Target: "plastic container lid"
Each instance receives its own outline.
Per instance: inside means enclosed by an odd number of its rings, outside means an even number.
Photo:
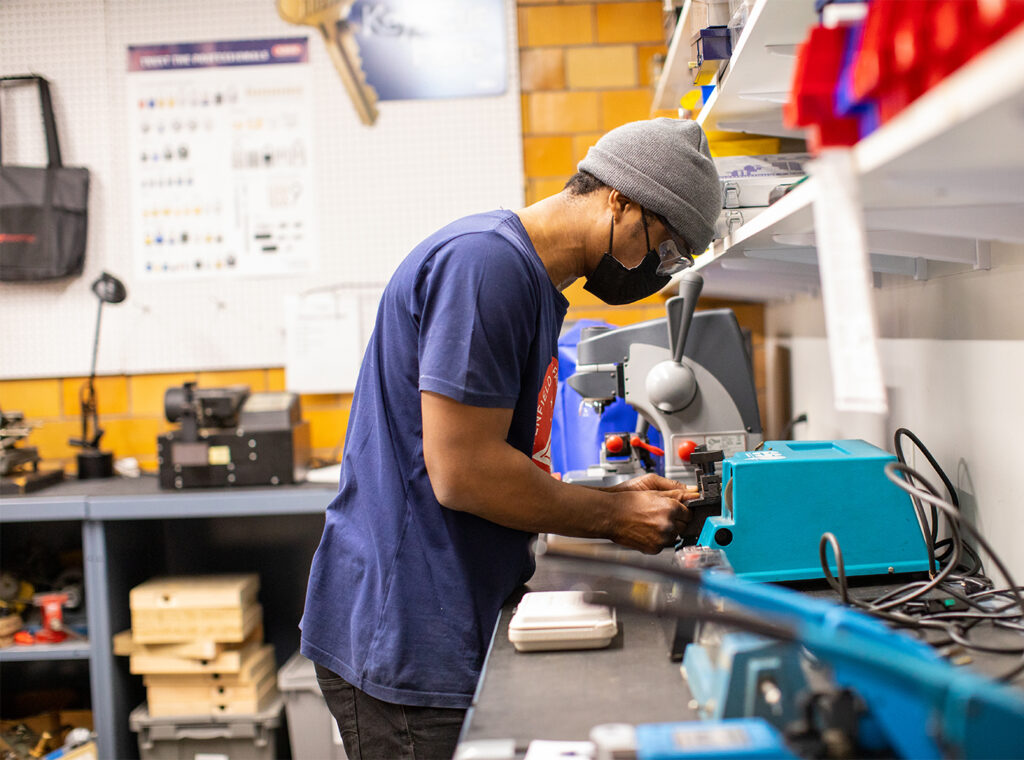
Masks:
[[[203,727],[208,728],[220,727],[233,737],[243,737],[251,734],[255,726],[261,726],[265,728],[277,728],[280,723],[280,715],[284,706],[284,699],[279,696],[269,707],[257,713],[245,714],[200,715],[152,717],[148,711],[148,704],[144,703],[132,711],[129,716],[129,726],[134,733],[145,729],[149,731],[151,738],[159,740],[178,740],[183,732]]]
[[[320,692],[316,682],[316,677],[313,663],[299,652],[295,652],[280,669],[277,676],[279,690],[283,692],[306,691],[314,692],[319,696]]]
[[[523,596],[509,625],[509,639],[518,651],[534,651],[602,648],[608,645],[617,633],[618,629],[614,610],[606,606],[591,604],[584,601],[584,591],[557,591],[553,592],[530,592]]]

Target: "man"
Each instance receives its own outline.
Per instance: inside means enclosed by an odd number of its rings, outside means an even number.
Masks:
[[[692,121],[657,119],[627,124],[608,133],[590,150],[564,191],[517,212],[498,211],[461,218],[420,243],[399,266],[384,292],[353,400],[338,495],[328,508],[323,538],[313,560],[302,624],[302,653],[315,662],[318,680],[351,760],[451,757],[502,604],[535,570],[529,542],[539,532],[608,539],[649,554],[673,544],[689,518],[683,501],[694,496],[678,483],[651,475],[605,490],[563,483],[550,476],[550,429],[557,377],[557,339],[568,304],[559,291],[583,276],[588,290],[610,304],[630,303],[655,293],[709,243],[721,205],[717,175],[702,129]]]

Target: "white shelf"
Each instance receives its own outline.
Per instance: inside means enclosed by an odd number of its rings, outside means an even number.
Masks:
[[[731,59],[724,69],[713,95],[700,111],[697,120],[706,130],[744,132],[786,137],[802,137],[802,132],[784,127],[782,123],[782,106],[789,88],[795,59],[795,46],[805,38],[807,30],[817,19],[811,0],[757,0],[751,11]],[[672,109],[678,107],[680,98],[694,87],[689,67],[691,56],[689,25],[690,1],[686,1],[680,16],[655,93],[652,109]]]
[[[691,8],[691,0],[685,0],[673,34],[652,103],[652,110],[670,110],[679,108],[680,98],[693,87],[688,65],[690,56],[690,47],[687,33]]]
[[[919,98],[898,116],[854,147],[874,272],[927,278],[929,262],[956,263],[967,269],[988,267],[988,241],[1024,242],[1024,28],[1020,28]],[[815,289],[818,281],[812,207],[816,193],[813,177],[727,238],[715,242],[711,250],[698,259],[697,268],[704,270],[710,293],[740,297],[758,297],[762,300]]]
[[[716,89],[698,115],[697,120],[706,131],[742,132],[785,137],[803,137],[802,131],[788,128],[782,122],[782,106],[786,102],[795,63],[795,46],[806,38],[807,31],[817,20],[813,2],[805,0],[758,0],[752,8],[728,65],[720,76]]]

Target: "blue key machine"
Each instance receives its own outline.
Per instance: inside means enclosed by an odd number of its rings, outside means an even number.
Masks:
[[[697,542],[700,546],[724,550],[737,576],[756,581],[791,581],[823,578],[818,546],[825,531],[836,536],[842,552],[847,576],[888,575],[928,570],[928,557],[924,536],[909,495],[887,480],[883,467],[895,457],[863,440],[769,441],[759,450],[736,453],[722,462],[721,514],[705,517]]]

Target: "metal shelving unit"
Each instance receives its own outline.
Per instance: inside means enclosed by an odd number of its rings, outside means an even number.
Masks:
[[[79,496],[55,497],[13,497],[9,496],[0,499],[0,523],[27,522],[38,522],[64,520],[80,520],[85,518],[86,506],[85,499]]]
[[[299,487],[279,487],[273,489],[179,492],[135,496],[110,496],[90,498],[86,508],[90,520],[166,519],[322,513],[333,492],[325,488]]]
[[[89,640],[70,640],[55,644],[14,645],[7,647],[0,648],[0,662],[20,662],[54,660],[86,660],[90,658],[91,647]]]
[[[263,572],[266,593],[286,608],[277,626],[282,637],[290,641],[290,632],[298,620],[295,605],[301,610],[302,590],[309,557],[319,538],[320,523],[315,516],[322,514],[336,491],[335,486],[311,485],[174,492],[160,491],[154,478],[136,480],[66,481],[47,490],[46,495],[4,498],[0,506],[0,525],[56,521],[80,522],[82,540],[89,639],[50,645],[14,646],[0,649],[0,663],[70,660],[88,660],[92,709],[100,757],[134,757],[135,740],[128,727],[128,713],[141,702],[141,679],[128,675],[126,660],[112,656],[112,635],[130,625],[127,603],[130,588],[157,573],[213,569],[221,573],[226,563]],[[206,544],[209,525],[217,540],[228,546],[232,555],[222,558]]]

